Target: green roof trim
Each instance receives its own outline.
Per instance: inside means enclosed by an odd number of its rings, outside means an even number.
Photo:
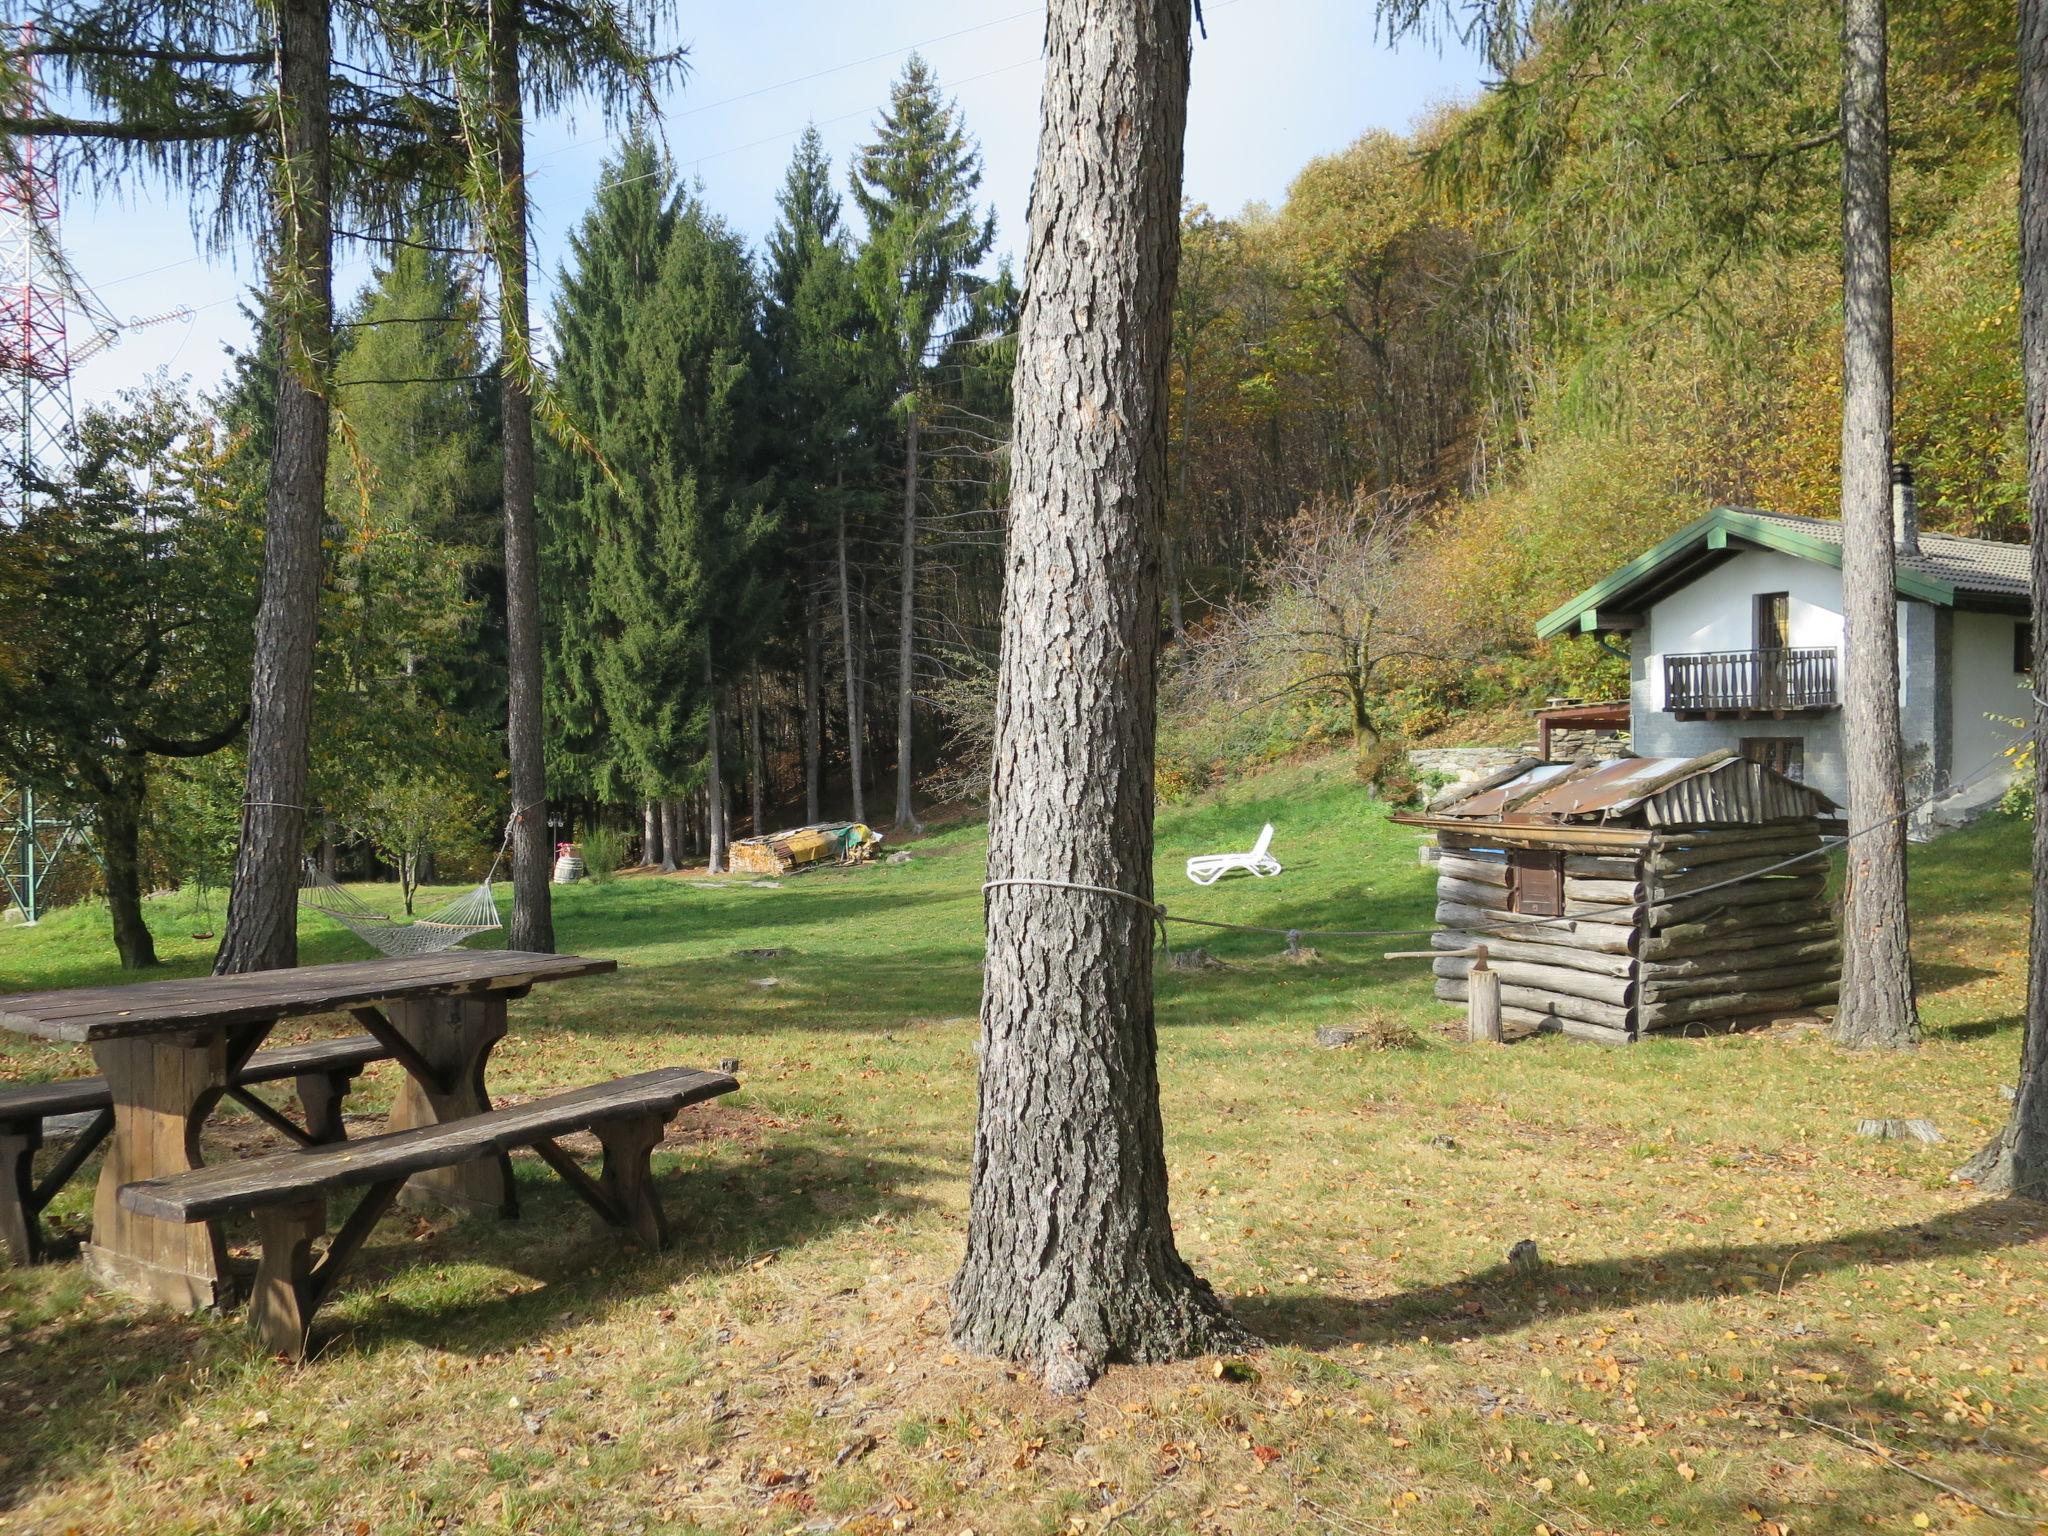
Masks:
[[[1546,639],[1565,632],[1598,629],[1597,611],[1686,555],[1700,549],[1726,549],[1732,540],[1840,568],[1843,559],[1839,544],[1814,537],[1775,521],[1721,506],[1656,545],[1541,619],[1536,626],[1536,637]],[[1900,570],[1895,577],[1898,594],[1952,607],[1957,593],[1951,584],[1920,572]]]

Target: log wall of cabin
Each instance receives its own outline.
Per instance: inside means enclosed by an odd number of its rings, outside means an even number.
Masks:
[[[1650,1031],[1725,1024],[1761,1015],[1798,1011],[1834,1000],[1839,981],[1839,948],[1821,860],[1775,870],[1783,860],[1820,849],[1818,827],[1808,822],[1721,829],[1671,829],[1648,835],[1638,849],[1562,849],[1565,911],[1556,921],[1536,921],[1512,911],[1510,854],[1459,834],[1441,834],[1434,947],[1452,951],[1484,944],[1501,982],[1504,1019],[1619,1044]],[[1463,1001],[1472,959],[1447,954],[1433,962],[1437,997]]]

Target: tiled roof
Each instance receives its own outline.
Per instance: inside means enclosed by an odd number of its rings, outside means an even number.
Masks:
[[[1922,530],[1919,538],[1921,553],[1917,556],[1897,556],[1898,568],[1934,577],[1961,590],[1996,596],[2026,598],[2029,592],[2029,546]],[[1840,522],[1741,508],[1747,516],[1839,546],[1841,539]]]

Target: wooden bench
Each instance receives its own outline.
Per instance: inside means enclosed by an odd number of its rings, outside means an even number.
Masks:
[[[296,1359],[304,1357],[313,1315],[332,1292],[339,1275],[410,1176],[523,1147],[533,1149],[609,1224],[627,1229],[651,1250],[667,1243],[665,1220],[651,1181],[651,1154],[679,1109],[739,1088],[728,1074],[670,1067],[463,1118],[317,1148],[286,1151],[123,1186],[119,1200],[128,1210],[158,1219],[191,1223],[247,1213],[255,1218],[262,1250],[249,1305],[249,1321],[268,1348]],[[595,1132],[604,1152],[601,1174],[593,1180],[553,1138],[578,1131]],[[354,1186],[365,1191],[316,1263],[313,1246],[327,1230],[327,1195]]]
[[[39,1219],[42,1211],[106,1138],[114,1122],[111,1092],[105,1078],[94,1076],[0,1089],[0,1241],[16,1264],[33,1263],[44,1257],[45,1245]],[[319,1040],[257,1053],[241,1068],[225,1094],[301,1147],[343,1140],[342,1103],[354,1078],[368,1065],[391,1055],[375,1037],[363,1036]],[[33,1161],[43,1142],[45,1121],[58,1116],[82,1113],[95,1115],[40,1183],[33,1178]],[[292,1079],[308,1122],[301,1128],[249,1090],[252,1085]]]

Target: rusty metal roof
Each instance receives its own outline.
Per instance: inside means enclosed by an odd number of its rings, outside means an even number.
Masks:
[[[1430,808],[1432,818],[1506,825],[1536,825],[1575,822],[1608,822],[1622,819],[1649,799],[1699,777],[1738,763],[1777,780],[1775,771],[1749,763],[1724,749],[1697,757],[1635,757],[1601,761],[1537,764],[1503,781]],[[1811,797],[1815,812],[1835,809],[1832,801],[1816,790],[1785,780],[1783,787]]]

